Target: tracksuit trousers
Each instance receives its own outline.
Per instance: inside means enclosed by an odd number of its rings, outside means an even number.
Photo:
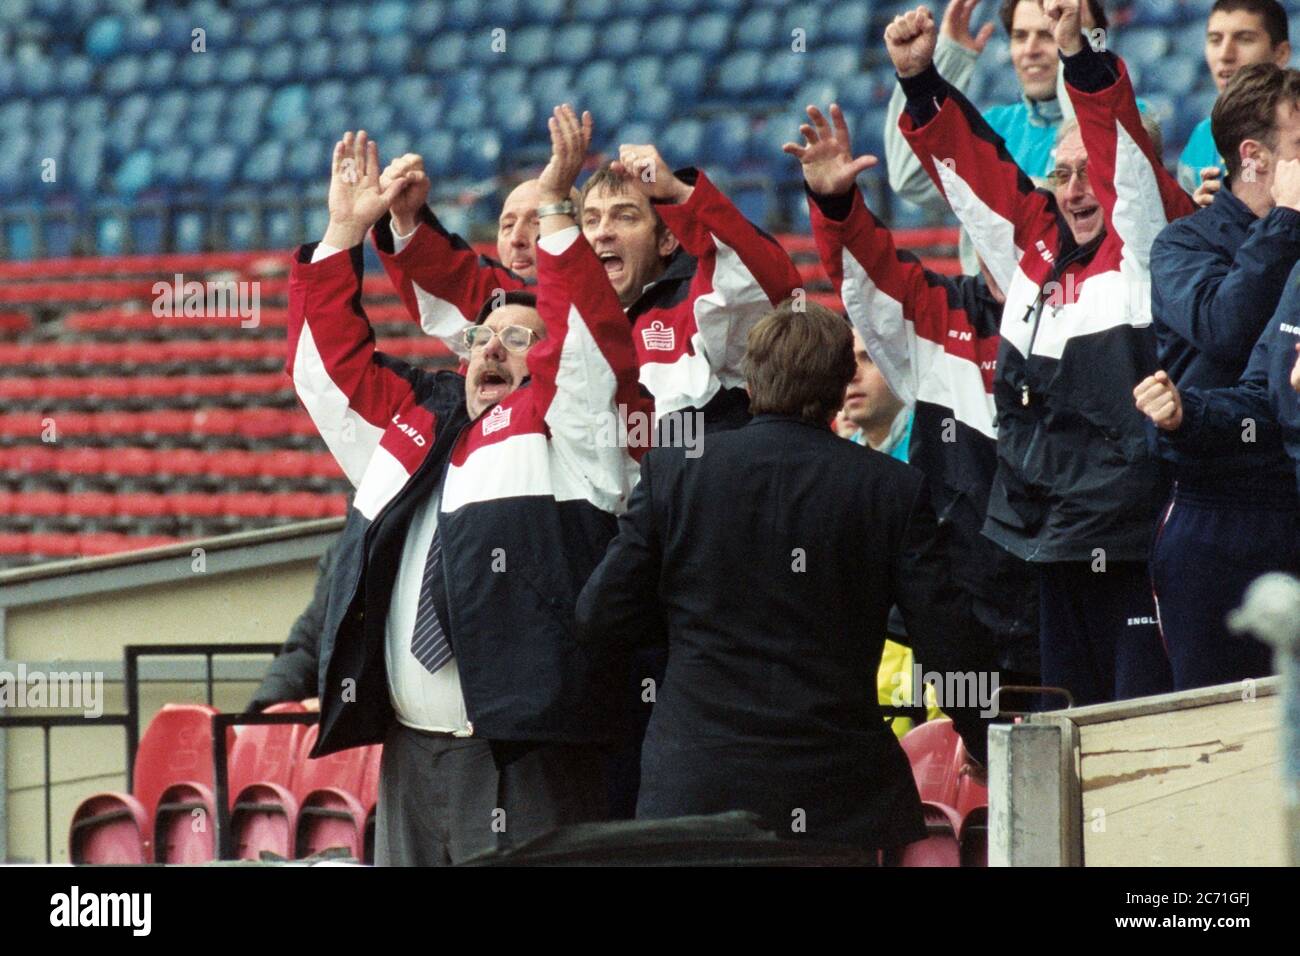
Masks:
[[[1090,562],[1040,563],[1040,644],[1043,684],[1070,690],[1076,706],[1169,692],[1172,688],[1169,661],[1160,639],[1147,565],[1142,562],[1112,562],[1097,571]]]
[[[1158,619],[1172,667],[1175,690],[1181,690],[1263,677],[1273,673],[1272,649],[1251,637],[1232,633],[1225,622],[1230,611],[1239,607],[1250,582],[1270,571],[1300,572],[1300,517],[1293,503],[1194,493],[1177,486],[1159,525],[1151,561],[1151,577],[1157,601]]]

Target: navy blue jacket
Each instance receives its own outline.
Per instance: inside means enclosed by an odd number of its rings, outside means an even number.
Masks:
[[[1290,295],[1284,296],[1271,321],[1253,349],[1249,363],[1240,381],[1231,387],[1205,390],[1193,388],[1181,389],[1184,418],[1180,430],[1162,435],[1164,441],[1184,454],[1198,456],[1210,461],[1217,457],[1239,455],[1247,418],[1255,423],[1255,444],[1264,447],[1281,445],[1295,470],[1296,487],[1300,490],[1300,397],[1290,385],[1290,374],[1297,360],[1296,347],[1300,340],[1300,265],[1293,268],[1287,284]]]
[[[1168,225],[1155,240],[1151,253],[1153,322],[1156,329],[1160,363],[1180,389],[1221,389],[1234,385],[1245,370],[1256,343],[1277,306],[1293,267],[1300,258],[1300,212],[1277,207],[1261,218],[1227,189],[1222,189],[1211,205]],[[1174,477],[1183,485],[1232,497],[1251,492],[1272,495],[1288,493],[1291,483],[1290,467],[1278,441],[1242,443],[1240,423],[1230,453],[1201,457],[1184,454],[1174,443],[1161,442],[1162,456],[1172,463]]]

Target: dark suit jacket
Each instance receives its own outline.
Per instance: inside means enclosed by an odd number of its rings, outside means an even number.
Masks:
[[[604,652],[654,636],[665,621],[669,636],[668,665],[644,742],[638,817],[657,818],[741,809],[754,811],[779,834],[878,847],[896,846],[924,836],[920,804],[906,757],[878,710],[876,679],[891,604],[900,607],[919,662],[928,670],[987,671],[991,652],[968,639],[971,610],[953,583],[921,472],[792,417],[758,416],[742,429],[708,434],[700,458],[688,459],[676,448],[649,453],[616,538],[578,599],[579,639]],[[976,757],[984,760],[983,722],[968,710],[952,714]]]

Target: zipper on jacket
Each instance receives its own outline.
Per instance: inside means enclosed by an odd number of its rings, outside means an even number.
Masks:
[[[1082,246],[1078,246],[1055,264],[1047,279],[1040,287],[1035,300],[1028,305],[1022,321],[1028,322],[1032,313],[1035,320],[1025,357],[1025,379],[1021,386],[1021,405],[1028,408],[1032,399],[1028,381],[1028,371],[1034,343],[1040,326],[1045,299],[1044,293],[1047,286],[1055,282],[1060,287],[1059,278],[1069,265],[1096,251],[1105,235],[1104,229],[1097,237]]]

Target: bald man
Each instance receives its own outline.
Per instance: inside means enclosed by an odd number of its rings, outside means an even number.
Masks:
[[[445,229],[427,204],[430,183],[419,155],[410,152],[388,163],[379,181],[385,187],[396,178],[405,176],[408,182],[395,199],[389,213],[374,226],[373,237],[382,263],[408,312],[427,334],[437,337],[462,359],[466,359],[463,332],[477,320],[481,310],[495,295],[503,302],[505,294],[535,283],[539,227],[538,210],[539,182],[533,178],[520,183],[508,194],[498,218],[497,259],[477,255],[467,241]],[[576,208],[580,197],[575,189],[571,195]]]

